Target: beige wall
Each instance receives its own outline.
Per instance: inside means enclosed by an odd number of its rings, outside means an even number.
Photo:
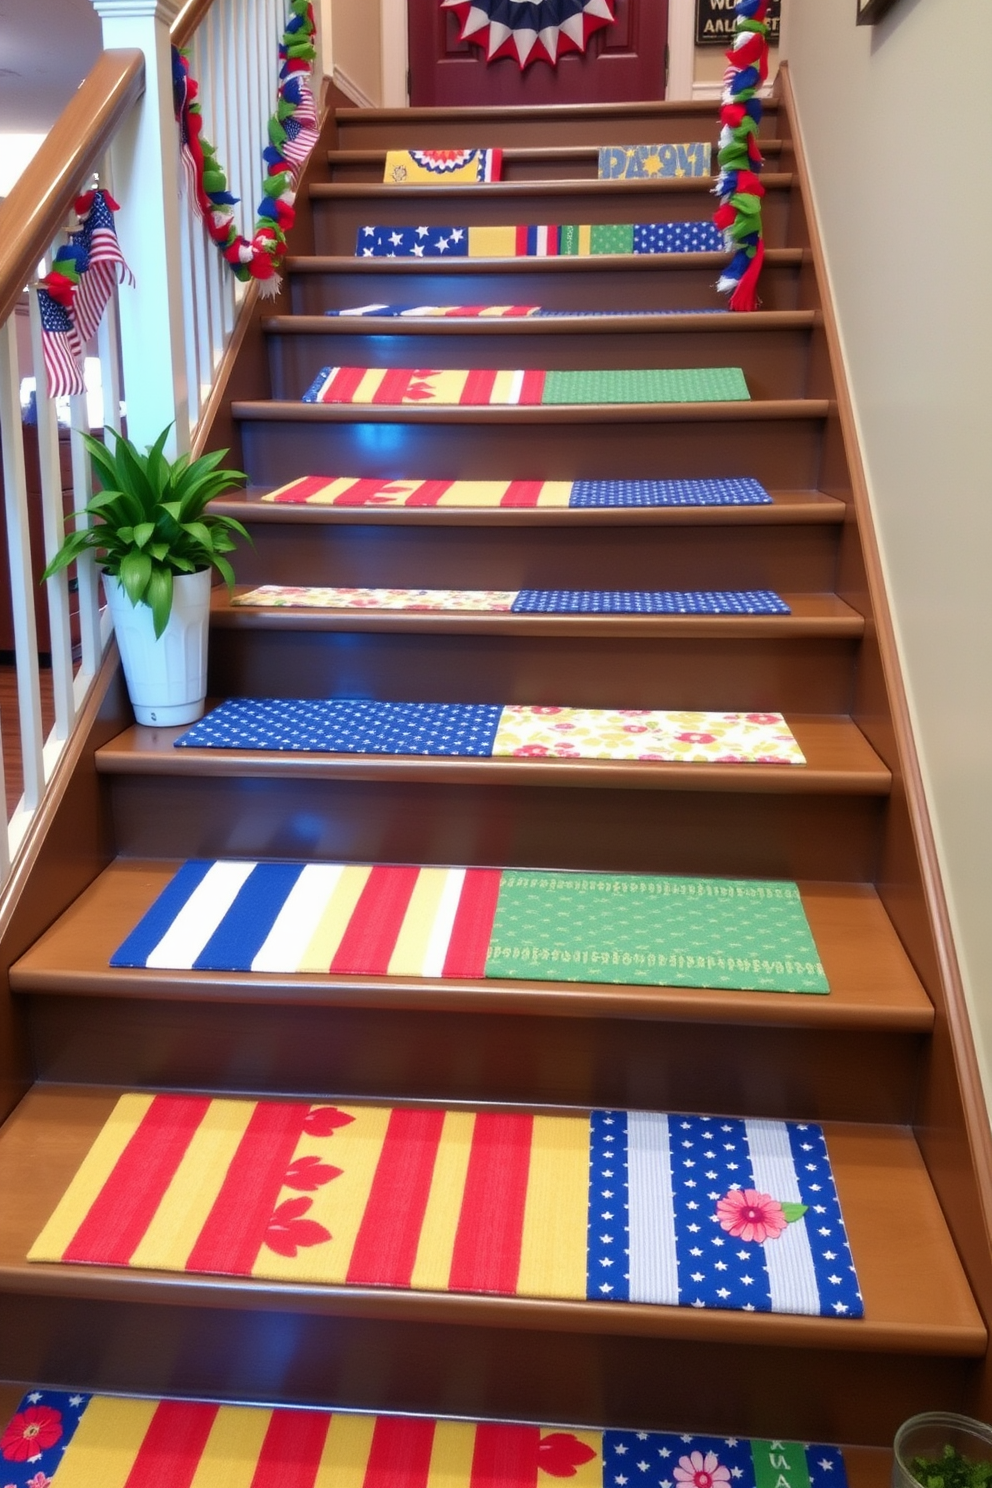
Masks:
[[[989,126],[987,59],[989,0],[901,0],[878,27],[855,27],[855,0],[786,0],[782,48],[792,75],[867,464],[869,482],[933,816],[986,1085],[992,1097],[992,471],[990,386],[992,210],[982,160]]]
[[[382,36],[379,0],[330,0],[333,38],[333,63],[336,79],[349,93],[348,82],[373,106],[382,106]]]

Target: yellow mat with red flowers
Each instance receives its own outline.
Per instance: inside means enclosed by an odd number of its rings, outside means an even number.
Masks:
[[[552,1488],[553,1481],[568,1479],[574,1488],[608,1488],[633,1481],[645,1488],[848,1488],[841,1449],[826,1445],[636,1430],[600,1429],[343,1412],[330,1410],[221,1405],[205,1401],[124,1398],[78,1392],[35,1390],[26,1395],[0,1438],[0,1475],[6,1488]]]

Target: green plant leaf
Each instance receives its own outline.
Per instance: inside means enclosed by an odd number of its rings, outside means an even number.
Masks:
[[[155,524],[152,522],[146,522],[138,525],[133,529],[133,540],[135,544],[139,549],[145,547],[155,533]],[[123,537],[123,531],[119,534]]]
[[[782,1202],[781,1207],[786,1221],[791,1224],[802,1218],[808,1211],[808,1206],[797,1202]]]
[[[152,561],[147,554],[132,551],[125,554],[121,560],[119,570],[120,579],[131,602],[134,606],[143,599],[152,571]]]
[[[173,577],[170,569],[162,565],[154,565],[148,584],[146,599],[152,610],[155,638],[161,637],[168,623],[173,599]]]

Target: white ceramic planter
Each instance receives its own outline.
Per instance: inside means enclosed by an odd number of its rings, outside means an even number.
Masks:
[[[118,579],[103,575],[104,587],[110,607],[128,689],[138,724],[165,726],[192,723],[204,714],[207,676],[207,644],[211,578],[210,569],[195,574],[175,576],[172,611],[164,633],[156,640],[151,608],[143,603],[133,606]]]

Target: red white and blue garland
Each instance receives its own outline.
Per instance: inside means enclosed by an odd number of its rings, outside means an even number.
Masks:
[[[261,280],[263,297],[275,297],[281,282],[278,272],[286,253],[286,237],[294,222],[296,191],[307,159],[319,137],[319,124],[311,84],[315,54],[315,19],[311,0],[290,0],[290,16],[279,47],[280,68],[276,110],[268,125],[269,144],[263,152],[266,174],[253,237],[249,242],[236,228],[233,209],[239,199],[229,192],[227,178],[213,147],[204,136],[198,84],[190,74],[188,57],[173,47],[173,84],[175,115],[180,127],[182,157],[192,201],[209,234],[240,280]]]
[[[505,56],[516,56],[521,70],[535,60],[542,60],[555,66],[560,55],[570,51],[584,52],[591,34],[615,21],[615,0],[441,0],[442,8],[452,10],[461,24],[461,39],[485,47],[487,63]]]
[[[68,242],[56,251],[51,272],[38,283],[37,292],[42,331],[42,348],[50,398],[84,393],[85,344],[96,333],[107,303],[117,284],[136,282],[126,263],[117,238],[114,214],[120,208],[108,192],[95,188],[78,197],[73,206],[81,226],[68,234]]]
[[[719,280],[718,289],[730,293],[730,310],[751,311],[758,308],[757,287],[765,252],[762,222],[763,187],[758,176],[764,164],[757,140],[763,110],[759,92],[768,76],[768,0],[737,0],[735,36],[728,57],[720,115],[722,125],[718,157],[720,173],[715,190],[721,201],[713,222],[723,231],[726,247],[735,251],[733,259]]]

